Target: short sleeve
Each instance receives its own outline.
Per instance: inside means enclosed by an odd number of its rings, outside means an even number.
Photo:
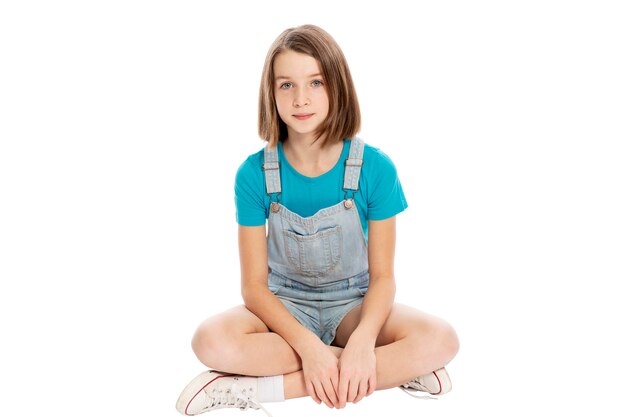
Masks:
[[[368,219],[373,220],[383,220],[392,217],[406,209],[408,206],[396,168],[391,159],[384,153],[378,149],[371,147],[367,147],[366,149],[370,155],[364,154],[364,170],[368,164],[367,171],[367,183]]]
[[[264,225],[266,220],[267,214],[265,200],[265,190],[260,158],[263,155],[255,154],[247,159],[238,169],[235,180],[235,193],[236,219],[238,224],[244,226],[257,226]]]

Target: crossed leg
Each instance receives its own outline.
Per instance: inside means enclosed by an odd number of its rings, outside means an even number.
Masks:
[[[199,360],[208,367],[226,372],[251,376],[284,375],[285,399],[307,396],[300,358],[290,345],[276,333],[272,333],[262,321],[243,306],[238,306],[206,320],[199,326],[192,340],[192,347]],[[398,386],[416,377],[443,367],[456,355],[459,345],[455,331],[445,321],[410,307],[395,303],[377,338],[375,351],[377,367],[377,389],[386,389]],[[339,357],[352,332],[359,323],[360,307],[356,307],[343,320],[338,328],[335,340],[329,348]]]

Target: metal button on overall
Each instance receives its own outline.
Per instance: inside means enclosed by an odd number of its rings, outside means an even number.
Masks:
[[[302,217],[277,201],[282,190],[279,170],[265,170],[266,189],[272,200],[269,209],[267,236],[268,258],[268,286],[297,320],[320,337],[324,343],[329,344],[333,341],[337,327],[349,311],[360,305],[369,282],[367,247],[357,207],[352,195],[329,207],[325,207],[311,217]],[[345,164],[343,192],[357,192],[363,153],[363,142],[352,138],[348,158],[351,162]],[[278,163],[277,149],[267,146],[264,161]]]

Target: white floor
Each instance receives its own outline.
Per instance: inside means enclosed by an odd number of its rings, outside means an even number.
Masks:
[[[326,28],[339,42],[350,63],[363,113],[362,138],[386,152],[396,165],[410,208],[398,216],[396,268],[398,300],[445,318],[457,328],[462,345],[459,355],[449,366],[454,391],[437,401],[416,401],[397,389],[379,393],[338,413],[304,399],[266,406],[274,416],[368,415],[463,416],[625,415],[622,391],[625,360],[623,284],[626,274],[626,137],[625,16],[617,1],[435,2],[294,1],[166,2],[134,0],[99,2],[62,1],[2,2],[0,9],[0,379],[0,415],[125,416],[175,416],[174,401],[188,380],[203,370],[189,348],[189,339],[200,320],[240,302],[233,183],[239,163],[263,146],[256,133],[258,81],[268,46],[285,27],[311,22]]]

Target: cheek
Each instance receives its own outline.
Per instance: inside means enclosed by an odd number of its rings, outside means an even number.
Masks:
[[[329,108],[329,102],[328,98],[325,94],[321,96],[320,96],[317,101],[319,103],[318,107],[319,109],[324,111],[327,115]]]
[[[276,107],[279,113],[280,114],[287,109],[288,105],[288,103],[284,96],[283,97],[279,96],[275,96],[275,101]]]
[[[315,93],[316,98],[316,102],[323,106],[327,108],[329,105],[329,101],[327,93],[325,90],[320,90]]]

